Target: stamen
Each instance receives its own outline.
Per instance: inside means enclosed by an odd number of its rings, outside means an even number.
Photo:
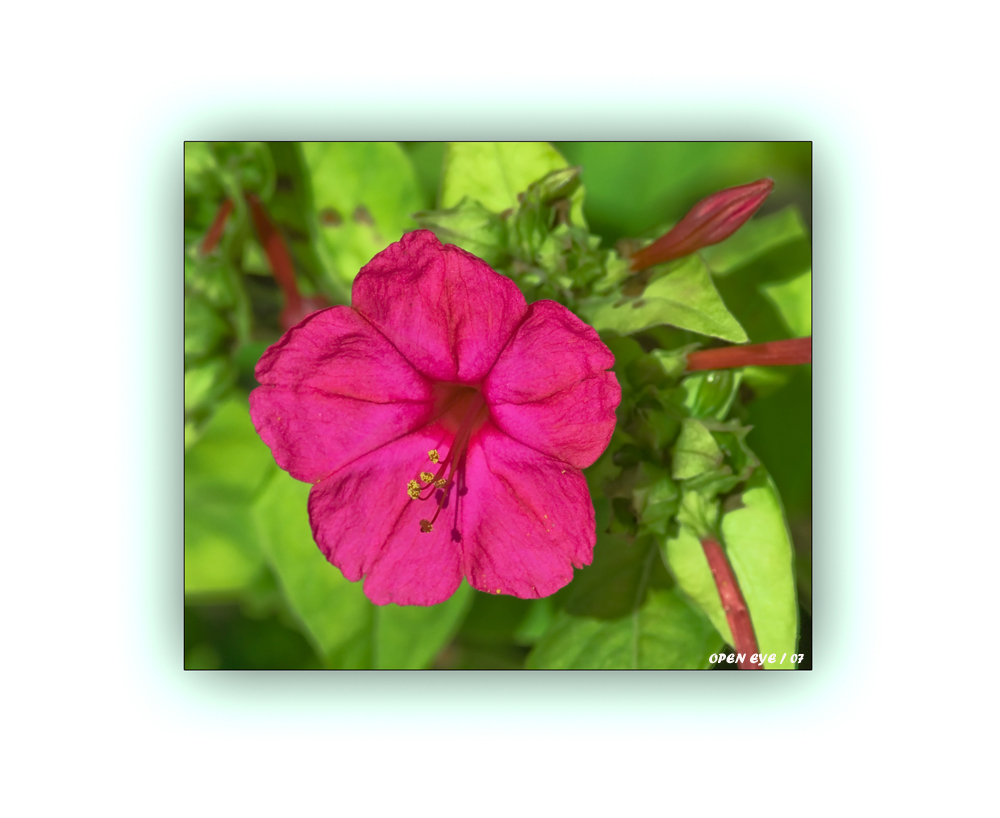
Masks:
[[[431,520],[420,520],[420,531],[427,534],[433,530],[433,525],[441,511],[449,493],[448,489],[463,461],[470,441],[474,432],[482,418],[485,402],[481,394],[477,392],[467,406],[446,458],[442,463],[437,449],[428,450],[428,457],[433,464],[440,464],[436,474],[424,471],[419,473],[420,480],[427,485],[421,488],[415,479],[408,484],[408,492],[411,498],[426,500],[437,494],[437,508]]]

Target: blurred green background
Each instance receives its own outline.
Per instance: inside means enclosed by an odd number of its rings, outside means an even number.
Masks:
[[[770,176],[776,187],[758,215],[765,215],[795,204],[809,226],[811,215],[811,143],[593,143],[553,142],[570,163],[582,166],[586,197],[584,211],[591,230],[609,247],[625,237],[653,237],[682,216],[696,202],[714,191]],[[215,583],[200,589],[188,581],[185,612],[185,667],[191,668],[320,668],[325,663],[285,602],[268,562],[246,548],[244,562],[226,576],[240,575],[239,581]],[[753,428],[747,441],[771,473],[779,489],[794,540],[801,623],[800,651],[811,657],[811,366],[789,368],[787,382],[769,394],[762,393],[747,405]],[[422,665],[440,668],[517,668],[522,666],[532,643],[551,616],[551,601],[536,602],[486,595],[468,589],[451,623],[455,638]],[[242,485],[232,484],[209,504],[186,509],[186,538],[199,537],[204,561],[233,553],[232,545],[247,537],[255,522],[236,509],[264,482],[274,464],[261,460],[241,466]],[[788,336],[767,307],[758,282],[718,280],[718,290],[756,343]],[[415,189],[406,201],[417,210],[439,205],[439,187],[445,142],[399,143],[409,166],[396,173],[413,176]],[[194,444],[187,454],[186,497],[200,491],[197,481],[201,462],[211,471],[212,445],[217,439],[248,434],[235,416],[210,421],[222,431]],[[253,386],[252,365],[276,334],[244,337],[236,354],[238,371],[224,384],[238,404]],[[202,205],[200,213],[191,212],[197,202],[186,188],[186,239],[190,243],[204,232],[213,214]],[[247,277],[264,295],[250,293],[258,302],[275,297],[271,280],[252,275],[263,259],[245,258]],[[302,292],[315,291],[307,277]],[[416,224],[400,223],[398,230],[412,229]],[[212,537],[220,538],[217,550],[212,552]],[[386,244],[399,236],[381,236]],[[371,252],[362,245],[358,257]],[[373,661],[360,657],[359,667]]]

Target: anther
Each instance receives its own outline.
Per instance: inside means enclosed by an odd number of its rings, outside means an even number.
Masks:
[[[428,456],[431,462],[435,464],[439,462],[439,452],[435,449],[433,449],[428,452]]]
[[[441,488],[445,486],[448,482],[446,478],[441,478],[436,480],[434,484],[436,487]]]
[[[434,479],[434,475],[429,472],[420,472],[420,479],[426,484],[430,484]]]
[[[422,533],[430,533],[433,529],[431,522],[423,518],[420,522],[420,529]]]
[[[417,481],[415,480],[410,480],[407,485],[407,493],[411,499],[419,499],[421,489]]]

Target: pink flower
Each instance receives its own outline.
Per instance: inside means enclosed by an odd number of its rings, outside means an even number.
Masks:
[[[260,386],[249,396],[253,422],[280,466],[297,479],[313,483],[308,506],[314,538],[328,560],[353,582],[365,577],[364,593],[375,603],[431,605],[451,597],[464,576],[479,590],[528,598],[548,596],[572,580],[573,567],[590,564],[595,538],[594,511],[581,469],[593,463],[610,441],[621,391],[611,367],[615,359],[594,330],[555,301],[527,303],[515,284],[469,253],[438,241],[432,232],[419,229],[389,246],[360,271],[353,285],[352,307],[332,307],[307,317],[264,354],[255,370]]]

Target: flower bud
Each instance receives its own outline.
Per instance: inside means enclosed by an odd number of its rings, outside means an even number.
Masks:
[[[717,243],[730,236],[752,216],[771,192],[774,182],[766,178],[753,183],[723,190],[709,196],[697,203],[671,230],[648,246],[632,255],[632,271],[639,271],[654,265],[683,257],[692,253],[703,247]]]

